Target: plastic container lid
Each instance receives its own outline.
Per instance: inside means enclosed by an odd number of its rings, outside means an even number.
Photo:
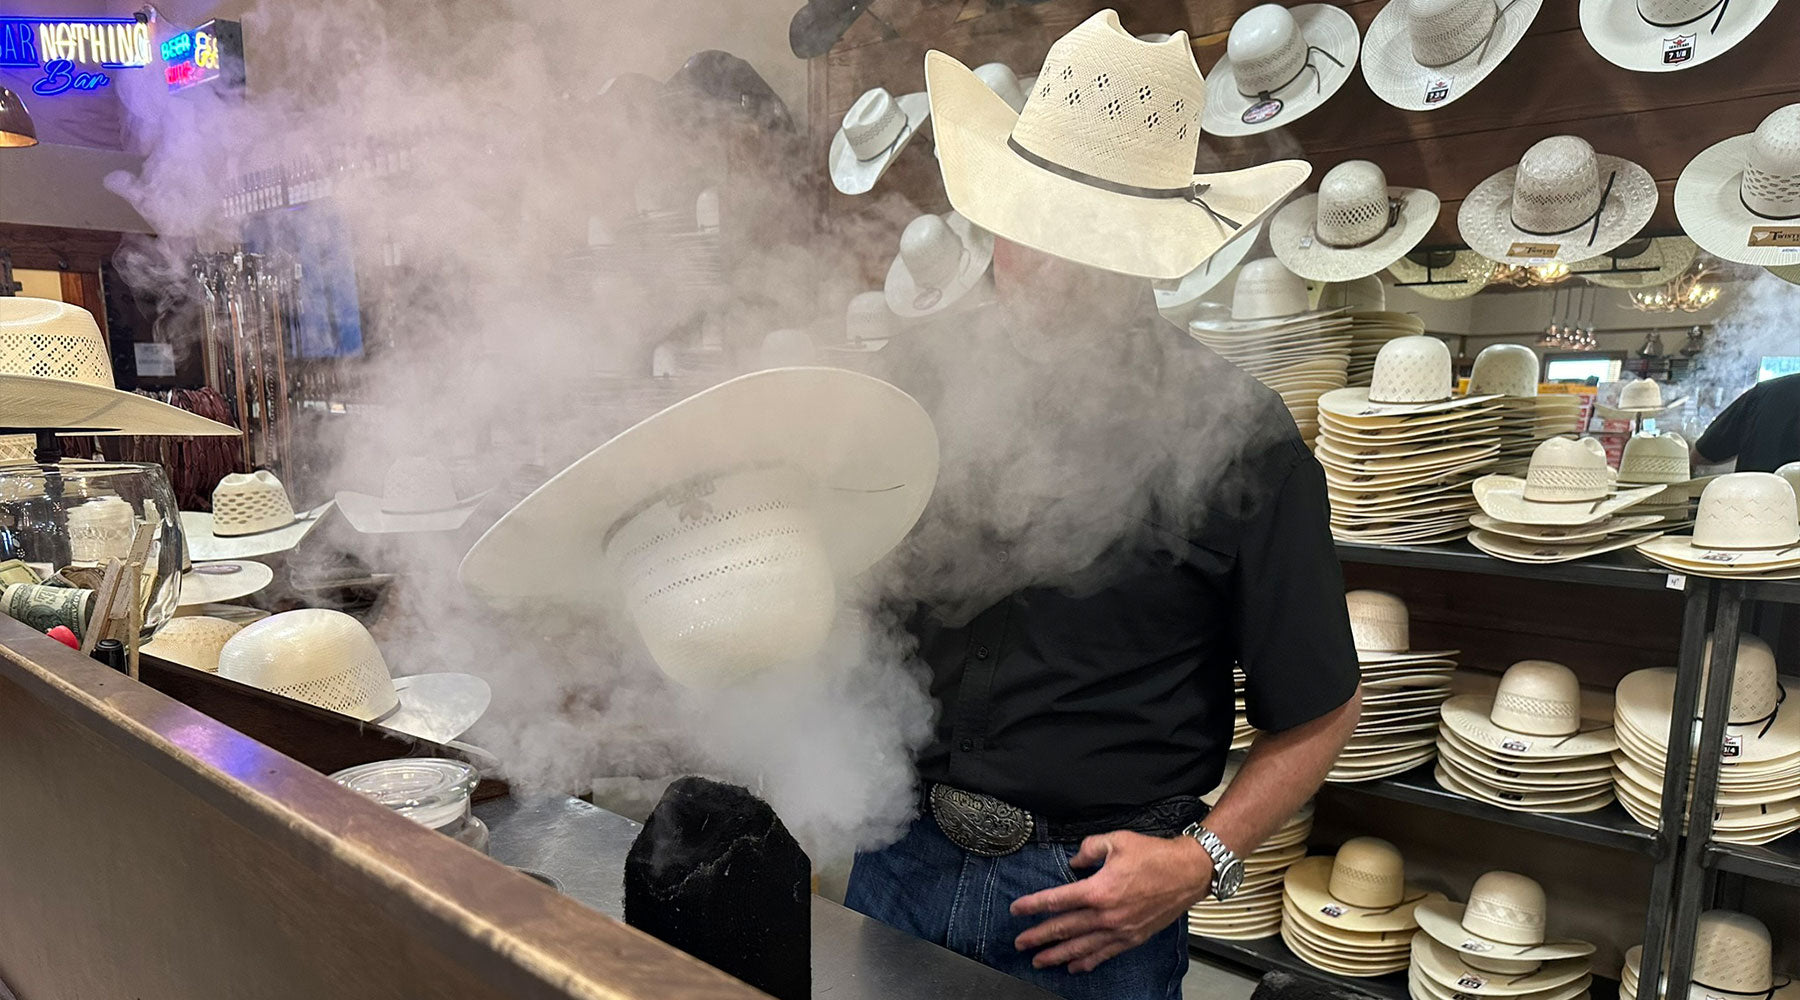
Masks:
[[[438,758],[410,758],[373,762],[348,768],[330,775],[336,782],[428,827],[438,830],[469,814],[471,795],[479,779],[474,767],[460,761]]]

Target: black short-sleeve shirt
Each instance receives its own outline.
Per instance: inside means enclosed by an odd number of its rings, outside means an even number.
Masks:
[[[1735,458],[1737,471],[1771,472],[1789,462],[1800,461],[1800,375],[1788,375],[1757,384],[1742,394],[1715,419],[1695,445],[1697,451],[1709,462],[1721,463]]]

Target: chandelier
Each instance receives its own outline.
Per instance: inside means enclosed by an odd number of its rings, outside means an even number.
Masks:
[[[1501,264],[1497,266],[1489,283],[1503,283],[1523,288],[1552,286],[1566,280],[1572,272],[1565,262],[1554,260],[1536,264],[1520,265]]]
[[[1716,270],[1709,261],[1698,261],[1666,284],[1629,292],[1632,304],[1637,310],[1655,313],[1698,312],[1712,305],[1719,297],[1721,290],[1719,285],[1710,281]]]
[[[1574,351],[1592,351],[1598,348],[1593,319],[1593,297],[1589,288],[1570,291],[1566,296],[1561,291],[1553,291],[1548,322],[1538,341],[1540,347],[1557,350]],[[1585,324],[1582,317],[1585,311],[1586,317]]]

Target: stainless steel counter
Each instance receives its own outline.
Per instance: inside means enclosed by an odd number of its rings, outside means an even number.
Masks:
[[[822,898],[814,897],[812,915],[813,996],[838,1000],[1053,1000],[1053,995],[935,945],[920,940]],[[638,823],[570,797],[526,801],[508,797],[481,803],[474,810],[491,829],[490,855],[506,864],[537,871],[557,879],[568,897],[618,919],[623,919],[623,870],[627,852],[640,827]]]

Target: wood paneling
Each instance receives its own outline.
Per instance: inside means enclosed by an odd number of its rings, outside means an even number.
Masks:
[[[66,270],[99,273],[102,262],[109,261],[120,244],[122,234],[115,232],[15,224],[0,222],[0,247],[10,252],[14,267],[49,270]]]

